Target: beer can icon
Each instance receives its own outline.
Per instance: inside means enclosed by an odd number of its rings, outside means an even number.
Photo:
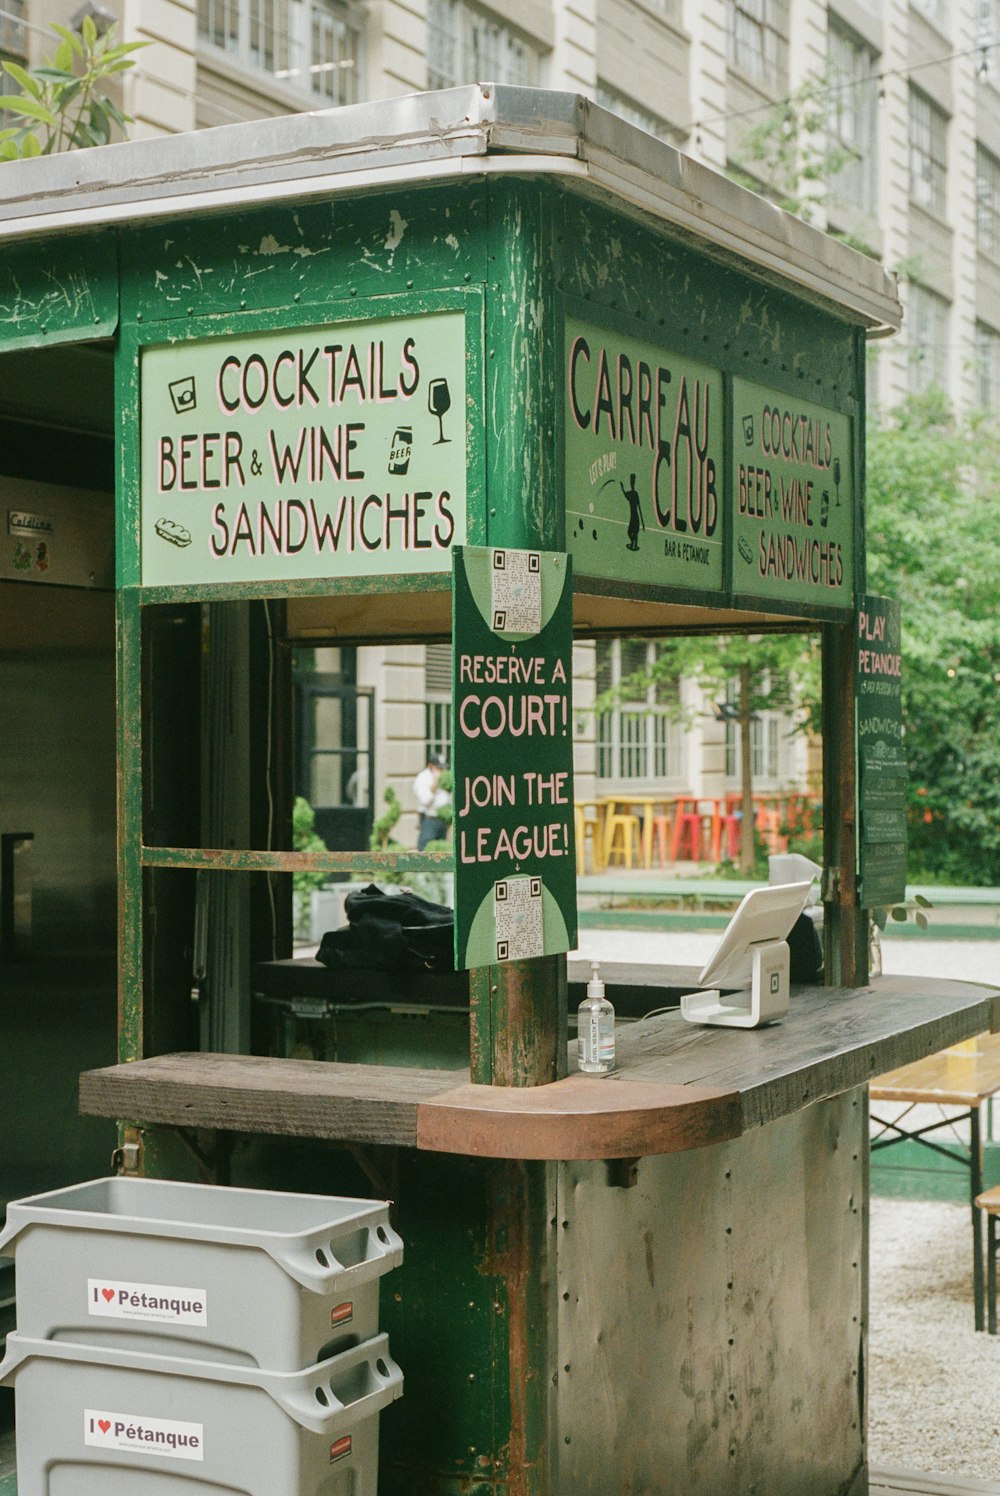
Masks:
[[[407,473],[412,449],[412,427],[399,427],[394,431],[390,448],[388,470],[390,474],[402,475]]]

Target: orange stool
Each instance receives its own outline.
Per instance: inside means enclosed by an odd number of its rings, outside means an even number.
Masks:
[[[673,861],[681,860],[681,853],[686,843],[690,861],[702,861],[705,816],[698,810],[688,811],[679,808],[674,824],[671,847],[671,856]]]
[[[672,817],[668,814],[654,816],[652,822],[652,835],[653,845],[661,867],[665,868],[668,863],[668,846],[671,839]]]

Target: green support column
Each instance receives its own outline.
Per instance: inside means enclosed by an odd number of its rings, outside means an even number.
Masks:
[[[486,310],[486,458],[487,544],[517,548],[558,549],[564,542],[563,508],[556,487],[557,460],[554,421],[557,376],[555,295],[551,263],[551,210],[536,185],[501,181],[490,188]],[[566,1073],[566,964],[563,956],[477,969],[470,974],[471,1073],[477,1083],[514,1086],[548,1084]]]

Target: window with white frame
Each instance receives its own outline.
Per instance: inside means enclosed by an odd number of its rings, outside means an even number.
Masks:
[[[920,393],[934,386],[947,388],[950,305],[944,298],[919,283],[912,283],[909,288],[907,303],[909,388],[912,393]]]
[[[537,86],[540,80],[541,48],[508,25],[502,18],[464,0],[428,0],[427,19],[427,76],[429,89],[443,88],[486,81],[517,86]]]
[[[618,696],[613,706],[597,715],[597,779],[611,782],[660,780],[680,785],[684,776],[684,734],[680,714],[679,682],[676,678],[653,680],[648,677],[657,657],[657,645],[649,640],[599,640],[596,647],[596,687],[598,695],[614,690]]]
[[[755,787],[765,784],[776,786],[786,777],[784,756],[782,750],[790,729],[789,720],[780,714],[766,711],[754,715],[751,722],[751,778]],[[734,784],[740,777],[740,724],[733,720],[726,720],[726,779]]]
[[[948,116],[924,94],[911,86],[909,97],[909,131],[910,195],[914,202],[941,217],[946,215],[947,150]]]
[[[727,53],[729,63],[747,78],[773,93],[784,92],[788,82],[788,41],[789,21],[787,0],[727,0]]]
[[[981,50],[978,62],[978,72],[981,77],[988,78],[995,82],[1000,74],[1000,59],[997,55],[997,49],[1000,42],[1000,0],[978,0],[976,19],[976,44]]]
[[[200,42],[225,52],[243,66],[266,72],[286,85],[332,106],[356,102],[363,97],[364,11],[360,5],[342,0],[198,0],[198,30]]]
[[[452,735],[452,646],[448,644],[426,645],[425,659],[425,743],[427,754],[438,754],[450,759]]]
[[[614,113],[624,120],[665,141],[675,140],[679,132],[671,127],[664,119],[611,86],[598,79],[595,95],[596,103]]]
[[[976,240],[978,249],[1000,259],[1000,160],[982,146],[977,146],[976,161]]]
[[[911,0],[912,8],[920,13],[938,27],[943,27],[946,21],[945,0]]]
[[[831,19],[828,34],[828,69],[829,73],[828,116],[829,144],[846,158],[833,181],[833,189],[840,198],[867,213],[875,211],[875,197],[877,86],[877,55],[868,45]]]
[[[985,323],[976,322],[976,347],[977,355],[976,368],[978,403],[983,411],[994,414],[1000,411],[1000,333]]]
[[[27,65],[27,40],[24,23],[25,13],[24,0],[4,0],[0,10],[0,61],[9,61],[23,66]],[[0,67],[0,94],[20,93],[20,86]],[[0,119],[0,124],[7,124],[8,120]]]

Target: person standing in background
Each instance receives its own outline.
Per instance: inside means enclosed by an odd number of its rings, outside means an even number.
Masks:
[[[418,850],[423,850],[429,841],[445,839],[447,832],[447,823],[440,813],[442,808],[450,803],[450,792],[442,787],[439,780],[448,763],[442,754],[429,753],[425,767],[414,777],[413,792],[419,816]]]

